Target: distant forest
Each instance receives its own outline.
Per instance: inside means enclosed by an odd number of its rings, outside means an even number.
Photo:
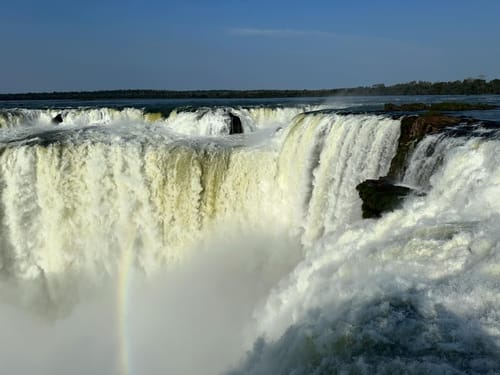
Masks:
[[[346,96],[405,95],[465,95],[500,94],[500,78],[488,81],[481,79],[474,79],[470,78],[462,81],[438,82],[415,81],[387,86],[383,84],[378,84],[367,87],[309,90],[206,90],[184,91],[160,90],[116,90],[94,91],[68,92],[25,93],[13,94],[0,94],[0,100],[62,100],[66,99],[81,100],[124,99],[206,99],[229,98],[277,98],[300,97],[323,97],[344,95]]]

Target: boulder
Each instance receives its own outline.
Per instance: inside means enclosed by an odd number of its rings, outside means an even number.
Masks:
[[[229,134],[241,134],[243,133],[243,129],[241,121],[239,117],[230,112],[229,113],[230,121],[230,125]]]
[[[61,113],[57,114],[53,119],[52,117],[52,123],[57,124],[59,124],[63,122],[63,118]]]
[[[358,185],[356,188],[363,202],[362,206],[363,218],[376,218],[381,216],[385,212],[393,210],[399,207],[407,195],[411,193],[421,195],[422,193],[405,186],[398,185],[393,181],[401,181],[404,175],[408,157],[412,154],[418,143],[427,135],[446,132],[447,136],[461,136],[465,135],[477,126],[478,120],[471,118],[466,118],[454,117],[434,112],[429,112],[419,115],[408,115],[401,118],[400,135],[396,153],[391,162],[390,168],[387,175],[377,180],[367,180]],[[489,126],[497,130],[497,125],[493,123]],[[387,109],[394,109],[391,104]],[[482,121],[483,126],[486,122]]]
[[[448,127],[462,123],[465,120],[455,117],[432,113],[419,116],[416,115],[406,116],[401,119],[401,130],[396,154],[392,160],[388,176],[391,180],[400,180],[404,173],[404,169],[407,156],[412,152],[419,141],[429,134],[439,133]]]
[[[360,197],[362,200],[362,214],[363,218],[379,218],[385,212],[391,211],[400,207],[406,196],[413,192],[413,189],[403,186],[393,184],[390,180],[383,178],[376,180],[367,180],[359,184],[356,188]]]

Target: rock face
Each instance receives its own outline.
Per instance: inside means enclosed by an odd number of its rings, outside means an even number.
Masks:
[[[405,197],[413,191],[413,190],[407,187],[393,184],[388,180],[383,178],[376,180],[367,180],[358,185],[356,188],[363,202],[362,207],[363,218],[379,218],[385,212],[391,211],[400,207]]]
[[[416,192],[410,188],[396,184],[394,181],[401,181],[405,171],[406,161],[418,143],[427,135],[442,132],[458,124],[466,124],[475,120],[470,119],[465,119],[443,115],[438,113],[428,113],[423,115],[416,115],[406,116],[401,119],[401,131],[396,154],[392,160],[389,172],[386,176],[376,180],[367,180],[358,185],[356,188],[363,202],[362,206],[363,218],[378,218],[385,212],[399,208],[407,195]]]
[[[442,131],[447,127],[459,124],[465,120],[459,118],[438,114],[434,114],[430,113],[422,116],[406,116],[401,119],[401,131],[396,154],[392,160],[390,169],[388,175],[389,178],[396,181],[401,179],[404,172],[405,162],[408,155],[412,152],[419,141],[423,139],[425,135],[437,133]]]
[[[63,122],[63,118],[61,113],[57,114],[52,120],[52,123],[57,124],[59,124]]]
[[[241,121],[239,117],[230,112],[229,111],[230,122],[231,120],[230,125],[229,134],[241,134],[243,133],[243,129]]]

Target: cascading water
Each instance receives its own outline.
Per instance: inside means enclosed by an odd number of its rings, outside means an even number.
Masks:
[[[500,324],[498,223],[500,212],[498,201],[500,143],[496,137],[427,135],[408,158],[403,183],[427,192],[427,196],[409,196],[403,207],[376,220],[361,220],[361,203],[354,187],[362,181],[386,175],[397,147],[401,121],[378,115],[341,115],[306,106],[289,108],[205,108],[172,111],[168,116],[154,115],[137,109],[15,110],[3,111],[0,160],[0,274],[1,308],[8,338],[20,332],[33,338],[27,345],[13,338],[0,358],[10,372],[65,373],[157,374],[164,373],[320,374],[340,372],[369,373],[494,373],[499,371]],[[229,112],[240,117],[245,134],[228,137]],[[76,353],[88,344],[97,362],[85,363]],[[55,363],[61,349],[77,366]],[[30,360],[17,362],[15,352],[23,347]],[[55,126],[50,119],[62,112],[64,121]],[[44,345],[43,356],[35,353]]]
[[[335,226],[334,222],[345,223],[346,212],[351,217],[359,216],[359,206],[353,190],[348,188],[368,178],[377,177],[387,172],[399,130],[397,121],[367,116],[341,116],[318,113],[298,116],[287,129],[273,135],[270,144],[257,143],[251,146],[230,143],[230,139],[195,141],[183,139],[172,140],[153,129],[141,139],[129,140],[114,134],[115,140],[101,134],[58,133],[56,139],[47,142],[40,135],[29,145],[5,148],[0,158],[4,215],[1,223],[5,250],[3,257],[11,260],[7,272],[18,277],[30,279],[42,277],[52,286],[52,276],[70,273],[85,273],[92,281],[113,274],[116,261],[123,249],[132,249],[137,266],[147,273],[182,259],[184,252],[211,232],[230,225],[235,231],[262,230],[272,224],[276,232],[304,233],[304,239],[310,242]]]
[[[159,123],[176,133],[191,136],[215,136],[228,134],[230,121],[229,113],[233,113],[241,118],[245,133],[252,132],[258,129],[269,128],[274,128],[288,124],[296,115],[306,112],[321,110],[325,107],[321,105],[303,105],[292,107],[221,107],[217,108],[207,107],[202,107],[183,109],[174,109],[165,115],[160,112],[149,112],[135,108],[125,108],[121,109],[111,108],[45,109],[0,109],[0,128],[14,128],[18,127],[52,125],[56,116],[60,115],[62,120],[62,126],[73,126],[84,127],[100,125],[133,125],[139,123]]]
[[[498,234],[499,206],[498,202],[500,169],[498,157],[500,142],[496,140],[462,140],[458,146],[445,151],[443,165],[431,178],[431,188],[427,196],[410,199],[401,210],[386,215],[378,221],[368,220],[324,237],[293,272],[272,292],[265,305],[257,314],[261,339],[254,347],[245,364],[234,373],[254,374],[271,373],[331,373],[339,370],[357,373],[497,373],[500,369],[500,337],[498,307],[500,247]]]

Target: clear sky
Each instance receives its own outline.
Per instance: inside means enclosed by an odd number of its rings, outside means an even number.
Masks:
[[[133,88],[156,89],[184,89],[333,88],[424,80],[434,81],[463,79],[483,75],[488,79],[500,78],[500,0],[421,0],[417,1],[331,0],[214,0],[210,1],[194,0],[13,0],[1,2],[0,11],[0,92],[120,89]]]

